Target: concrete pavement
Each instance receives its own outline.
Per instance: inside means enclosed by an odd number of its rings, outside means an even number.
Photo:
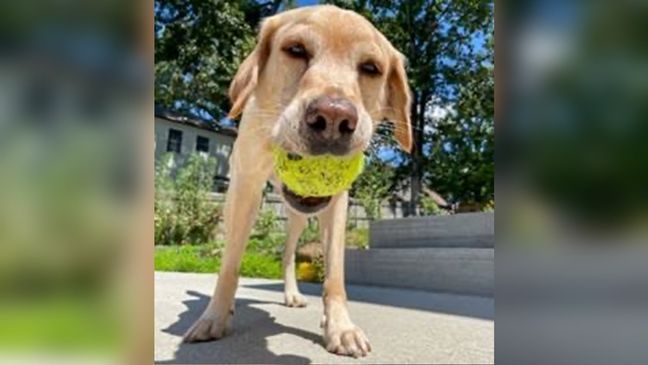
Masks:
[[[218,341],[194,344],[182,344],[180,338],[207,305],[215,283],[216,274],[192,274],[155,272],[155,359],[157,363],[174,364],[192,363],[213,364],[273,363],[288,364],[325,364],[474,363],[494,363],[494,302],[492,298],[463,296],[407,290],[347,285],[351,318],[364,330],[372,344],[373,350],[367,357],[356,359],[331,355],[323,347],[319,325],[322,312],[321,285],[300,283],[300,290],[308,297],[309,305],[305,308],[288,308],[283,305],[283,283],[279,280],[240,278],[233,333]]]

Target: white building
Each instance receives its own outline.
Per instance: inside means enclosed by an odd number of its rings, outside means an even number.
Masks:
[[[217,162],[214,190],[223,190],[229,180],[229,158],[237,132],[234,128],[223,127],[216,124],[194,119],[167,111],[160,110],[156,108],[155,113],[155,157],[158,161],[163,155],[169,152],[175,154],[174,161],[176,165],[182,165],[190,154],[194,152],[203,153],[215,158]]]

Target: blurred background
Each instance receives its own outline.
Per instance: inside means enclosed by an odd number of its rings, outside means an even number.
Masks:
[[[527,215],[507,214],[506,227],[519,230],[523,233],[550,234],[555,231],[589,233],[599,236],[614,232],[635,233],[641,236],[646,233],[647,192],[646,187],[648,167],[645,161],[648,147],[644,140],[647,130],[648,107],[644,102],[648,93],[646,54],[648,50],[643,43],[645,29],[640,21],[648,9],[648,4],[640,1],[620,1],[613,6],[604,1],[593,1],[583,5],[572,2],[521,1],[501,8],[503,44],[500,94],[502,126],[498,157],[498,175],[503,177],[500,183],[510,208],[529,209],[528,214],[538,224],[526,226]]]
[[[648,3],[644,1],[502,1],[497,4],[497,184],[496,335],[496,362],[504,364],[533,363],[570,364],[645,363],[648,357],[645,341],[648,337],[648,270],[646,251],[648,239],[648,163],[647,125],[648,115],[648,46],[645,41]]]
[[[78,363],[123,362],[135,332],[130,324],[134,299],[130,285],[137,282],[129,261],[137,255],[134,238],[138,229],[151,230],[152,226],[137,218],[137,203],[147,198],[146,173],[152,171],[151,163],[143,164],[153,144],[145,139],[152,131],[152,113],[146,102],[150,99],[152,82],[151,57],[151,5],[121,1],[11,1],[0,4],[0,332],[0,363],[43,362]],[[139,265],[148,267],[145,257]]]

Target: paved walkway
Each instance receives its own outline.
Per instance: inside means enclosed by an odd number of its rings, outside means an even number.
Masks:
[[[162,273],[158,271],[155,275],[155,358],[157,363],[247,364],[251,363],[314,364],[483,363],[493,363],[494,331],[494,300],[490,298],[469,297],[404,290],[357,286],[347,286],[351,318],[365,331],[374,349],[367,357],[356,359],[332,355],[323,348],[319,323],[322,314],[321,285],[300,283],[300,290],[308,297],[309,305],[305,308],[288,308],[283,305],[283,283],[277,280],[242,278],[239,283],[233,333],[219,341],[194,344],[181,344],[181,336],[207,305],[217,275],[206,274]]]

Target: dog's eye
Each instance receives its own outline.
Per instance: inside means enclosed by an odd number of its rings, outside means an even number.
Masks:
[[[369,61],[370,62],[365,62],[361,64],[360,64],[359,68],[360,72],[370,76],[377,76],[381,74],[381,72],[377,65],[373,62]]]
[[[284,51],[292,57],[297,58],[306,59],[308,58],[308,54],[304,46],[300,44],[294,44],[283,49]]]

